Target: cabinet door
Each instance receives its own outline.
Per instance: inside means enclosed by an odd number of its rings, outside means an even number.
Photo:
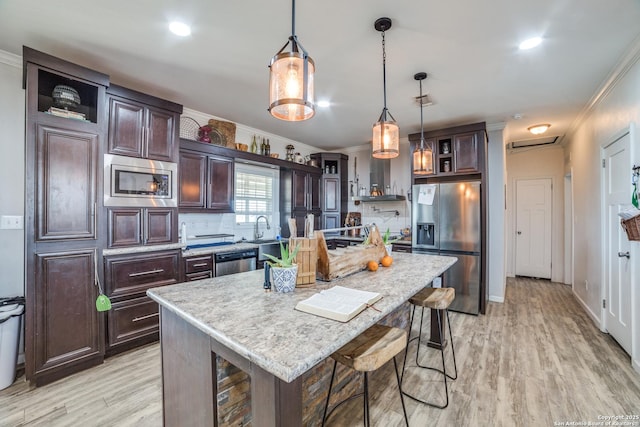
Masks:
[[[28,339],[26,355],[34,360],[33,364],[27,363],[28,368],[32,366],[34,371],[28,373],[30,377],[34,374],[54,375],[57,368],[63,369],[67,366],[95,363],[101,363],[104,351],[104,332],[95,304],[97,289],[94,282],[94,271],[95,253],[93,249],[52,253],[36,254],[36,275],[35,304],[31,307],[27,306],[29,316],[35,316],[34,329],[26,332],[31,335]]]
[[[297,170],[292,170],[292,210],[308,210],[308,198],[307,173]]]
[[[321,200],[320,191],[322,175],[318,174],[307,174],[307,190],[309,194],[309,201],[307,207],[310,210],[314,210],[318,211],[321,210]]]
[[[98,136],[94,134],[63,129],[37,124],[36,156],[35,162],[36,170],[36,198],[35,203],[36,225],[35,241],[44,241],[78,239],[96,239],[96,205]]]
[[[459,173],[474,172],[478,172],[478,138],[476,132],[464,134],[454,136],[454,172]]]
[[[340,206],[340,179],[332,177],[330,178],[323,178],[323,203],[322,210],[324,214],[330,212],[332,213],[339,212]]]
[[[145,220],[145,244],[163,244],[177,242],[177,222],[175,209],[167,208],[150,208],[145,210],[146,211]]]
[[[233,202],[234,196],[234,165],[232,159],[223,157],[209,157],[208,162],[209,177],[208,182],[209,186],[207,208],[219,212],[234,212]]]
[[[343,226],[340,222],[340,214],[323,214],[323,221],[322,228],[324,229],[328,229],[339,228]],[[334,233],[338,235],[338,232]]]
[[[179,208],[204,209],[205,207],[207,168],[207,156],[199,153],[185,151],[181,151],[179,158]]]
[[[108,149],[109,153],[137,157],[144,157],[143,142],[143,134],[145,126],[145,109],[144,105],[112,96],[109,99],[109,116]]]
[[[174,157],[175,143],[175,136],[176,114],[168,111],[151,107],[147,108],[147,120],[146,143],[147,147],[146,154],[146,158],[169,161],[175,161]]]
[[[142,234],[142,209],[138,208],[117,208],[108,210],[108,248],[140,245],[143,243]]]

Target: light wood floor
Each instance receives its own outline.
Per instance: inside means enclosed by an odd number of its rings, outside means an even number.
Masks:
[[[478,317],[451,313],[459,376],[457,381],[450,383],[450,405],[444,410],[427,407],[405,399],[411,426],[552,426],[556,423],[599,422],[599,416],[616,415],[640,416],[640,375],[630,367],[630,358],[609,336],[600,332],[575,300],[568,286],[542,281],[518,278],[508,280],[505,304],[489,303],[487,315]],[[10,387],[0,392],[0,426],[161,426],[160,346],[154,344],[107,360],[103,365],[37,389],[29,388],[23,377]],[[390,363],[371,375],[371,419],[374,426],[404,426],[392,363]],[[442,385],[429,371],[414,369],[405,374],[405,387],[426,397],[438,398]],[[332,426],[361,426],[361,402],[355,401],[338,410],[330,420]],[[423,361],[436,364],[440,353],[430,349]]]

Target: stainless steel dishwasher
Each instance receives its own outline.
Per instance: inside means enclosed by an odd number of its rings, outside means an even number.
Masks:
[[[214,261],[215,277],[255,270],[256,269],[257,249],[247,249],[235,251],[215,254]]]

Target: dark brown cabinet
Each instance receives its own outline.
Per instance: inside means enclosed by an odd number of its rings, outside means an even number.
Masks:
[[[280,174],[281,217],[282,237],[290,237],[290,233],[288,225],[288,218],[295,218],[298,235],[303,236],[305,221],[308,214],[314,214],[314,229],[321,229],[320,187],[321,185],[321,174],[301,169],[281,169]]]
[[[232,158],[187,150],[181,150],[179,157],[179,210],[186,212],[211,212],[226,213],[234,211],[233,203],[234,197],[234,164]]]
[[[142,245],[164,244],[177,242],[177,208],[112,208],[108,210],[108,247],[111,248]]]
[[[95,275],[96,265],[100,261],[103,239],[98,232],[103,227],[102,202],[98,189],[102,187],[102,150],[106,129],[105,93],[108,82],[107,76],[25,47],[23,52],[25,78],[26,110],[25,257],[26,263],[25,368],[27,380],[39,386],[102,362],[104,357],[104,315],[96,311],[95,302],[98,292]],[[61,90],[69,93],[78,92],[80,103],[65,110],[60,108],[53,92]]]
[[[413,180],[429,178],[436,176],[448,176],[482,174],[485,170],[486,164],[485,158],[486,154],[486,137],[485,122],[425,132],[425,148],[433,149],[434,173],[430,175],[412,175]],[[411,145],[411,153],[420,143],[420,133],[408,135]]]
[[[107,314],[107,354],[113,354],[158,339],[159,324],[157,303],[145,296],[146,289],[173,284],[180,282],[180,250],[170,250],[147,253],[105,256],[105,292],[112,301],[112,309]]]
[[[213,257],[212,253],[207,255],[204,255],[185,257],[184,260],[185,281],[190,281],[204,279],[213,277]]]
[[[311,158],[316,160],[323,171],[321,183],[321,229],[330,229],[339,228],[344,226],[348,209],[348,156],[338,153],[313,153]],[[329,232],[325,235],[339,235],[341,232]]]
[[[179,121],[183,106],[115,85],[111,85],[108,90],[109,110],[108,153],[167,161],[176,161],[178,146]]]

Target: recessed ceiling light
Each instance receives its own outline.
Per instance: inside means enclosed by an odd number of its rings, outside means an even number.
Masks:
[[[535,37],[525,40],[519,44],[519,49],[524,50],[530,49],[535,47],[539,45],[542,41],[542,37]]]
[[[320,100],[315,104],[320,108],[326,108],[330,106],[331,105],[330,101],[326,100]]]
[[[535,135],[538,135],[543,133],[547,131],[551,125],[549,124],[539,124],[529,127],[528,130],[529,132]]]
[[[188,36],[191,34],[191,30],[189,26],[186,24],[182,22],[176,21],[169,23],[169,28],[171,32],[179,36],[184,37]]]

